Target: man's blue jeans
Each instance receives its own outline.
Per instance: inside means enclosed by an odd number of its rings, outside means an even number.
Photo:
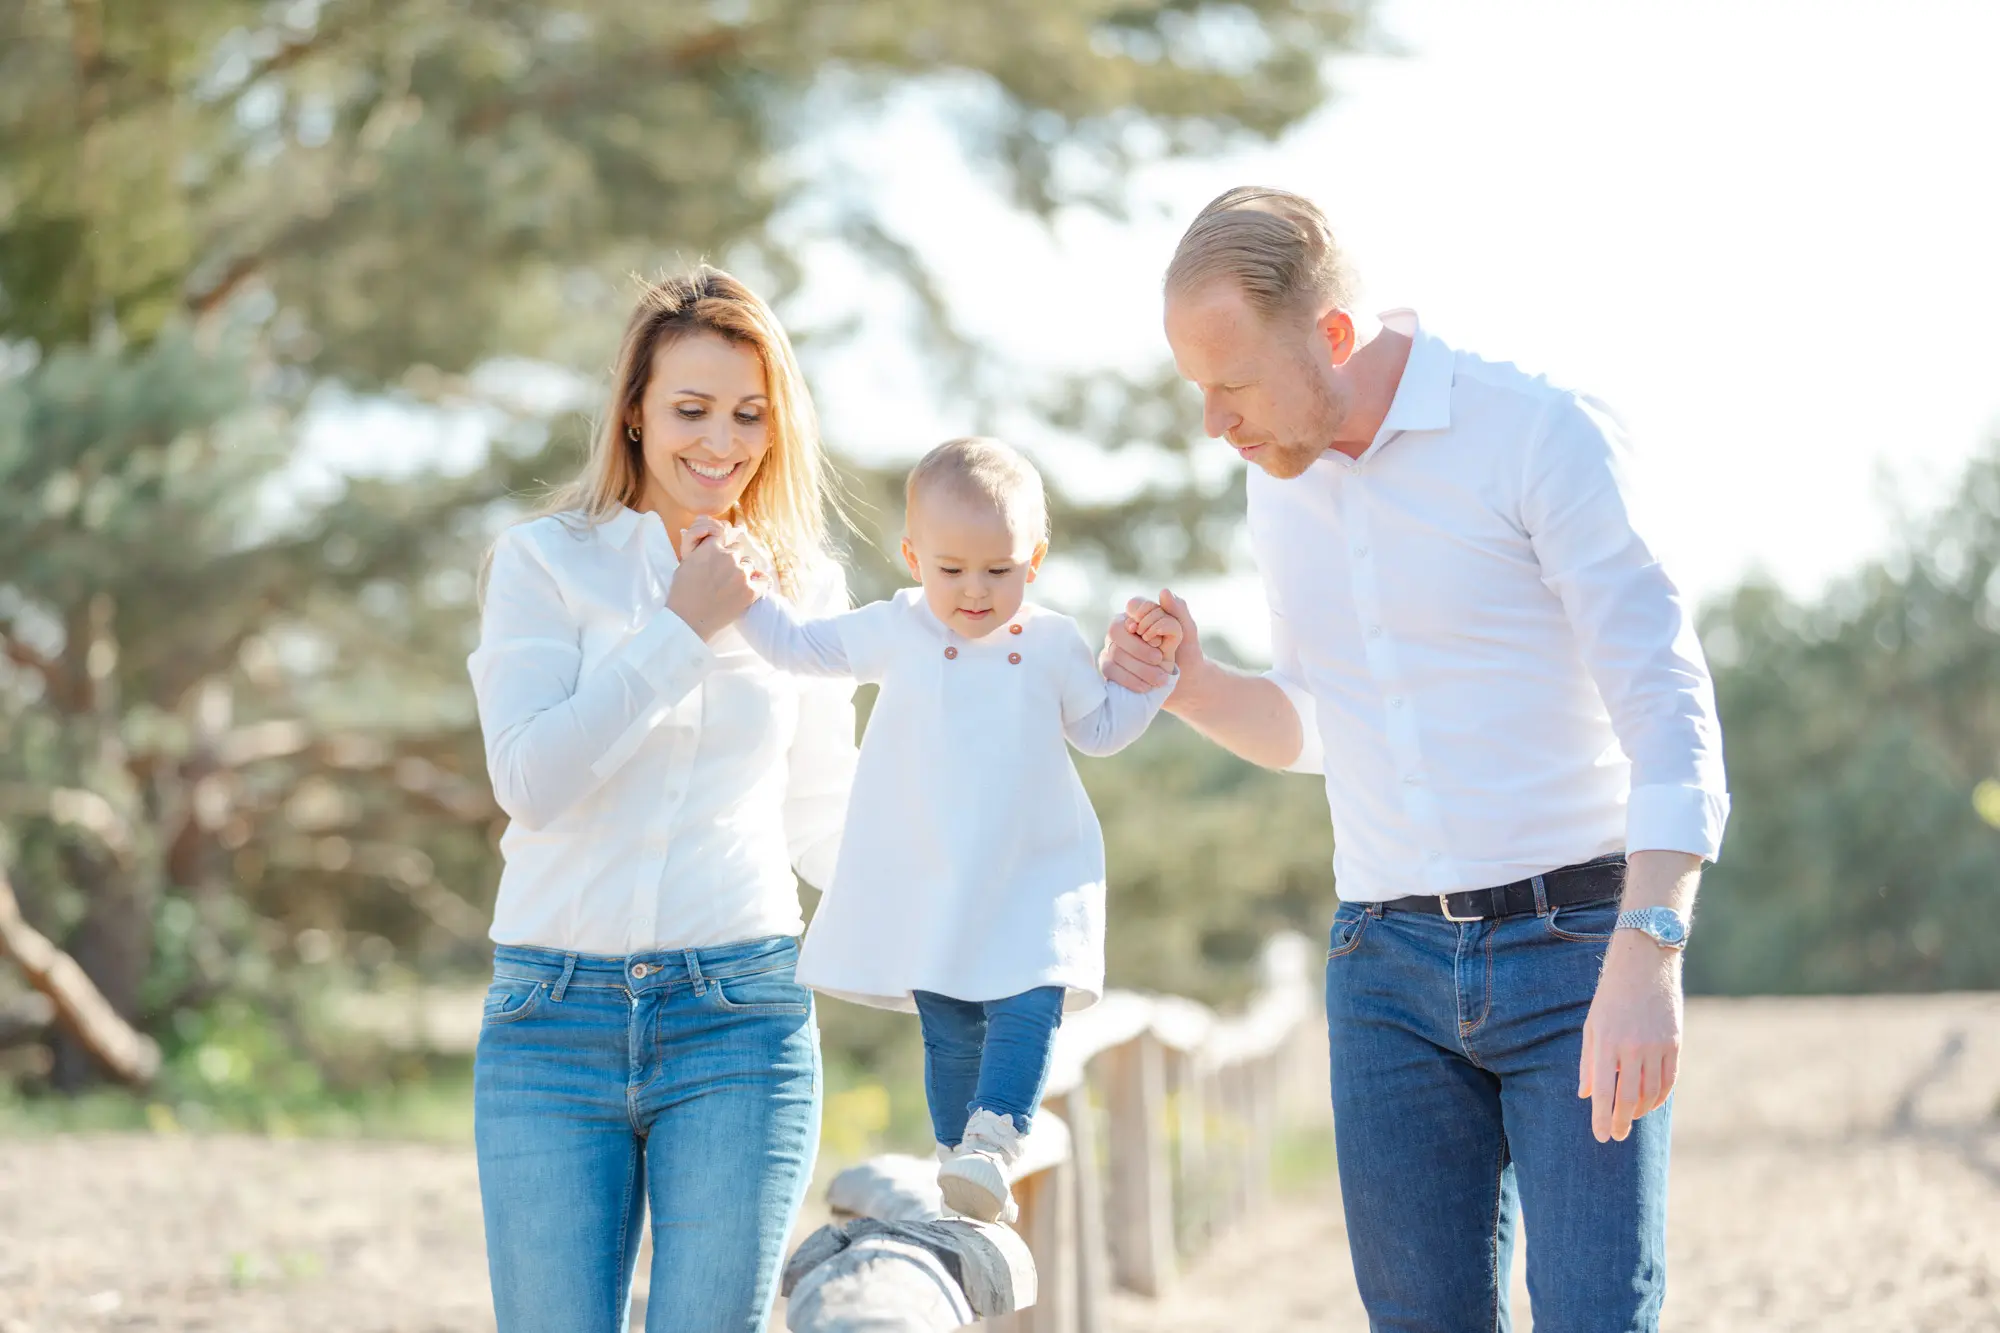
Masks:
[[[763,1333],[788,1237],[810,1175],[819,1132],[820,1064],[810,993],[794,982],[795,940],[780,937],[708,948],[607,958],[508,946],[498,948],[475,1065],[475,1131],[490,1273],[499,1333],[608,1333],[625,1329],[641,1226],[649,1209],[654,1243],[646,1333]]]
[[[1591,1133],[1591,1103],[1577,1098],[1582,1033],[1618,908],[1609,900],[1489,922],[1458,924],[1439,917],[1343,903],[1332,928],[1325,980],[1339,1172],[1356,1278],[1375,1333],[1459,1333],[1510,1329],[1508,1298],[1517,1201],[1528,1237],[1528,1281],[1535,1333],[1653,1333],[1662,1306],[1670,1105],[1641,1119],[1624,1142],[1598,1143]]]
[[[1025,1131],[1040,1100],[1049,1067],[1054,1038],[1062,1017],[1065,988],[1051,985],[993,1001],[964,1001],[925,991],[915,992],[925,1051],[926,1094],[937,1143],[954,1148],[961,1142],[971,1110],[976,1107],[1012,1118],[1017,1128]]]

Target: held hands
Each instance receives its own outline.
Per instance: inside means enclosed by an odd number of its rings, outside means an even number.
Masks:
[[[1161,605],[1143,598],[1129,600],[1126,612],[1126,629],[1160,653],[1165,666],[1172,670],[1184,633],[1180,621]]]
[[[1205,663],[1197,627],[1187,604],[1169,591],[1163,589],[1159,602],[1133,598],[1124,614],[1111,623],[1100,659],[1100,670],[1108,680],[1143,694],[1172,682],[1177,667],[1182,680]],[[1141,628],[1150,624],[1153,634],[1150,639]],[[1171,632],[1174,642],[1166,641]]]
[[[704,515],[683,532],[681,563],[671,583],[665,605],[706,641],[736,620],[750,607],[770,581],[768,555],[745,531]]]

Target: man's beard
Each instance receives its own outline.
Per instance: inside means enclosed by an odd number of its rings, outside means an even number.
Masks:
[[[1312,400],[1311,411],[1298,438],[1280,441],[1274,438],[1256,457],[1256,461],[1268,475],[1281,480],[1294,479],[1304,474],[1331,446],[1348,414],[1348,404],[1333,393],[1315,367],[1309,370]]]

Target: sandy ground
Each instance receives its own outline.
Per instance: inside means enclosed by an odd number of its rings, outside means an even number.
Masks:
[[[1701,1332],[1919,1333],[2000,1330],[2000,995],[1900,999],[1706,1002],[1691,1007],[1687,1064],[1677,1114],[1668,1329]],[[125,1136],[0,1140],[0,1333],[114,1329],[406,1333],[490,1329],[474,1172],[468,1149],[400,1144]],[[1294,1190],[1289,1200],[1220,1240],[1161,1302],[1116,1299],[1111,1333],[1366,1328],[1348,1266],[1337,1196],[1327,1184]]]
[[[1685,1070],[1677,1097],[1669,1240],[1669,1295],[1663,1327],[1680,1333],[1980,1333],[2000,1329],[2000,995],[1847,1000],[1697,1002],[1689,1011]],[[1229,1329],[1365,1330],[1334,1185],[1309,1189],[1227,1237],[1191,1265],[1176,1288],[1159,1302],[1116,1297],[1112,1333],[1190,1333]],[[1525,1228],[1513,1299],[1518,1328],[1531,1322],[1523,1269],[1533,1230]]]

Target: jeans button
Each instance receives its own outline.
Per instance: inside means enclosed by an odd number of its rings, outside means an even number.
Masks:
[[[643,978],[649,973],[650,969],[645,963],[634,963],[631,968],[631,975],[635,978]]]

